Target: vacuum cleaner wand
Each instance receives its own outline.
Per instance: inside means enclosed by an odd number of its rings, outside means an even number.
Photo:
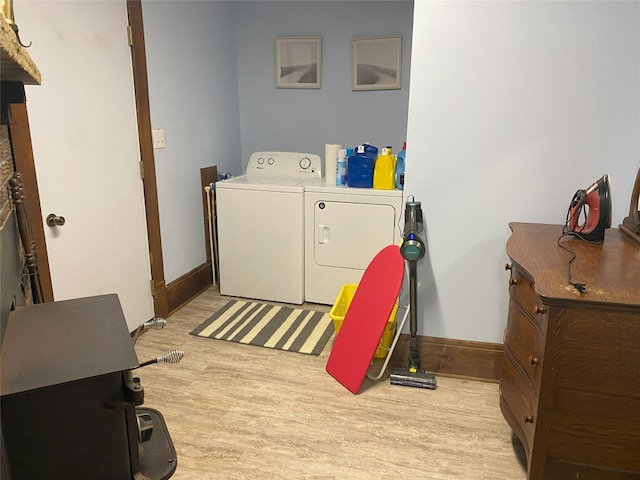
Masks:
[[[417,261],[408,261],[409,271],[409,295],[410,309],[409,313],[410,327],[410,332],[417,332],[417,308],[411,308],[417,305],[417,277]],[[417,340],[416,335],[411,334],[410,337],[410,345],[408,366],[408,370],[414,372],[421,370],[421,363],[418,351]]]
[[[410,333],[409,360],[406,370],[395,371],[390,374],[390,384],[399,385],[430,389],[436,389],[436,376],[424,372],[421,365],[417,342],[417,263],[426,254],[426,243],[422,218],[421,203],[416,201],[412,198],[406,202],[405,215],[405,223],[403,235],[403,242],[400,248],[400,253],[408,264],[409,276],[409,299]]]

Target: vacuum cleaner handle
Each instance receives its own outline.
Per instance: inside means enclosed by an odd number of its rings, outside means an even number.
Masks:
[[[416,261],[424,257],[426,250],[426,242],[424,238],[424,232],[423,217],[421,207],[421,202],[417,201],[407,201],[405,209],[405,221],[403,235],[403,241],[400,248],[400,252],[403,258],[409,262]]]

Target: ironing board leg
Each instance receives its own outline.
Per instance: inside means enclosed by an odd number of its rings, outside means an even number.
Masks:
[[[378,375],[374,376],[367,374],[366,376],[369,380],[376,381],[381,379],[386,369],[397,342],[409,315],[410,306],[399,305],[399,308],[404,308],[405,310],[401,321],[399,325],[397,325],[397,329],[391,345],[387,354],[384,362]]]

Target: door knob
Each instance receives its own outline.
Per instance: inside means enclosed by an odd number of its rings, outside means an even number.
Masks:
[[[46,219],[46,222],[49,227],[63,226],[65,223],[65,219],[63,216],[59,216],[55,214],[49,214]]]

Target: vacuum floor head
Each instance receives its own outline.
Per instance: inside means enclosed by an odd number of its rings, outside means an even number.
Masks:
[[[424,371],[410,372],[406,370],[392,372],[390,375],[390,382],[392,385],[396,385],[435,390],[437,385],[435,375],[426,373]]]

